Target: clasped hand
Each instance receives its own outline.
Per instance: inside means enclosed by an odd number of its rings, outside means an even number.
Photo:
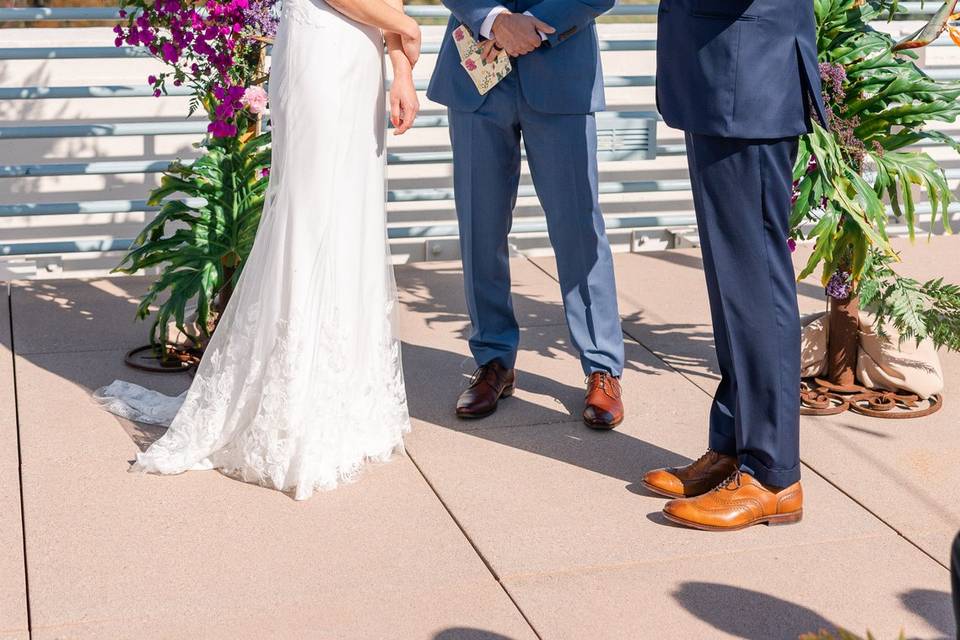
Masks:
[[[504,12],[497,16],[491,28],[491,39],[483,43],[483,54],[486,61],[491,61],[499,54],[500,50],[505,50],[510,56],[515,57],[528,54],[540,46],[542,42],[541,34],[548,35],[556,32],[553,27],[532,16],[508,12]]]
[[[394,135],[402,135],[412,127],[419,111],[420,107],[412,75],[413,68],[418,61],[421,50],[421,31],[416,22],[410,17],[407,30],[397,33],[400,37],[399,48],[394,46],[390,52],[390,56],[394,70],[394,79],[390,89],[389,101],[390,105],[390,118],[394,128]]]

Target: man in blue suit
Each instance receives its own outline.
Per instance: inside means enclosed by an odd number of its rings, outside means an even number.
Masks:
[[[664,507],[664,516],[677,523],[707,530],[737,529],[759,523],[788,524],[802,518],[799,448],[800,331],[795,276],[787,241],[791,208],[792,176],[799,136],[810,131],[812,117],[827,122],[820,88],[813,0],[661,0],[658,19],[657,105],[667,125],[684,131],[721,379],[710,414],[709,451],[690,466],[649,471],[643,482],[652,491],[675,498]]]
[[[472,324],[470,347],[479,367],[468,388],[458,399],[456,411],[460,418],[482,418],[496,410],[498,399],[513,394],[519,331],[511,302],[508,239],[520,176],[522,138],[534,184],[546,216],[550,238],[555,249],[567,323],[588,380],[583,419],[589,427],[609,430],[624,420],[620,384],[624,354],[611,253],[598,200],[595,112],[604,109],[603,79],[594,19],[614,6],[612,0],[442,0],[452,13],[427,95],[448,108],[454,160],[454,180],[467,302]],[[451,33],[462,24],[477,38],[509,53],[514,70],[484,96],[480,94],[463,67]]]

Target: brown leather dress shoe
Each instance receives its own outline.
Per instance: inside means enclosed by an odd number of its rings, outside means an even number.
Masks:
[[[624,408],[622,402],[620,381],[608,372],[593,372],[588,378],[583,418],[586,425],[596,430],[609,430],[614,428],[624,420]]]
[[[776,525],[797,523],[802,519],[803,492],[799,481],[775,493],[766,488],[749,474],[737,471],[712,491],[697,497],[673,500],[666,503],[662,512],[668,520],[692,528],[711,531],[734,531],[758,524]]]
[[[513,369],[508,369],[496,360],[479,367],[475,372],[467,389],[459,396],[456,408],[456,414],[459,418],[468,419],[479,419],[490,415],[495,412],[500,398],[512,396],[515,389],[515,373]]]
[[[657,494],[672,498],[694,497],[705,493],[716,487],[738,469],[738,461],[736,457],[708,450],[704,455],[692,463],[683,467],[671,467],[653,470],[645,473],[642,483],[647,489]]]

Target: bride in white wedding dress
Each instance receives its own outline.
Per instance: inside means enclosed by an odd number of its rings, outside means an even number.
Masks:
[[[138,457],[131,470],[170,475],[193,469],[216,469],[235,478],[292,493],[297,500],[351,479],[366,461],[385,460],[403,448],[402,436],[410,427],[394,320],[396,292],[386,239],[385,200],[385,152],[384,39],[395,71],[390,98],[392,120],[399,134],[411,127],[419,107],[411,73],[420,51],[419,25],[402,12],[402,0],[286,0],[273,52],[269,86],[273,140],[270,184],[254,247],[188,391],[175,399],[119,380],[93,394],[108,410],[131,419],[170,426],[163,436]]]

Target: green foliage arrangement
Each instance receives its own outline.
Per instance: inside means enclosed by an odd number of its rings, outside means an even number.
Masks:
[[[132,274],[151,267],[162,267],[162,272],[138,307],[137,315],[141,320],[150,316],[152,306],[158,305],[158,311],[150,331],[151,343],[158,347],[166,343],[166,326],[171,321],[200,348],[210,336],[217,315],[225,306],[253,244],[267,188],[270,158],[270,133],[264,133],[245,141],[241,138],[210,138],[204,143],[206,154],[189,164],[174,163],[165,174],[159,187],[150,194],[149,204],[162,206],[156,217],[141,231],[129,252],[115,271]],[[187,308],[196,304],[196,331],[188,328]],[[186,198],[168,199],[173,194],[181,194]]]
[[[795,173],[795,202],[791,222],[794,239],[815,239],[815,248],[799,278],[807,278],[819,268],[828,293],[838,300],[858,295],[860,306],[876,312],[878,332],[892,326],[904,339],[932,339],[937,345],[960,351],[960,287],[936,279],[922,283],[898,275],[893,267],[900,259],[891,246],[886,229],[889,213],[905,224],[912,239],[918,227],[917,195],[924,194],[929,204],[931,228],[939,222],[950,233],[949,206],[954,197],[943,172],[930,154],[910,148],[921,142],[945,143],[960,153],[960,144],[945,134],[924,129],[930,122],[954,122],[960,114],[960,83],[935,81],[916,65],[914,52],[894,52],[895,40],[871,27],[870,22],[892,15],[897,0],[814,0],[818,31],[820,69],[830,120],[828,130],[814,124],[814,132],[802,138]]]

